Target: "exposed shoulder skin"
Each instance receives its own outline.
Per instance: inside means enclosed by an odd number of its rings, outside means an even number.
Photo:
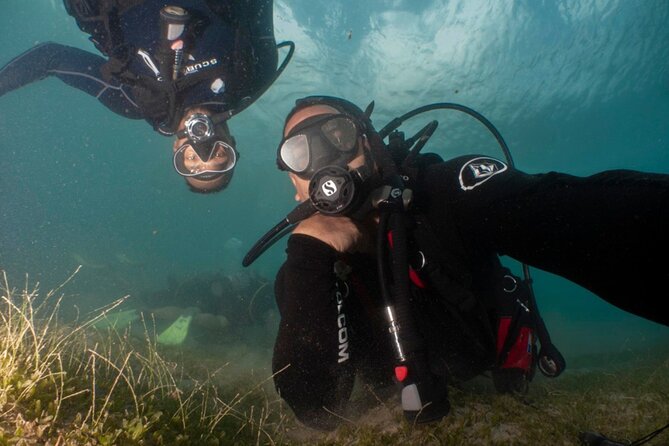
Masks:
[[[370,252],[373,237],[370,233],[371,228],[364,224],[353,220],[347,217],[337,217],[329,216],[317,213],[299,223],[292,233],[311,236],[327,244],[340,253],[353,252]]]

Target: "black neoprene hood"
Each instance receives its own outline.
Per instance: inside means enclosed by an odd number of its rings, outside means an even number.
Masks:
[[[315,95],[317,96],[309,96],[296,100],[295,105],[287,115],[284,124],[284,128],[293,115],[300,110],[310,106],[321,105],[329,106],[335,109],[341,113],[346,114],[356,119],[360,125],[363,132],[366,133],[373,129],[368,115],[356,105],[347,100],[331,96]]]

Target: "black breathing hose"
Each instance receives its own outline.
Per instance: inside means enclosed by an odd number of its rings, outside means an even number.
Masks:
[[[399,117],[392,120],[378,132],[382,140],[391,132],[396,129],[405,121],[417,115],[430,111],[442,109],[451,109],[463,112],[475,118],[485,126],[494,136],[501,148],[509,165],[512,167],[514,166],[513,160],[509,149],[501,134],[491,122],[481,114],[466,106],[455,103],[434,103],[419,107]]]
[[[417,329],[412,314],[410,304],[408,273],[409,269],[407,249],[406,230],[402,221],[403,214],[392,210],[388,212],[381,211],[377,236],[377,266],[384,307],[394,307],[397,324],[400,328],[401,352],[396,351],[396,359],[402,362],[406,361],[406,356],[422,348],[422,340],[417,334]],[[389,244],[388,236],[392,238],[392,255],[389,255],[387,248]]]
[[[310,200],[306,200],[296,207],[282,220],[261,237],[248,252],[242,262],[242,266],[247,267],[252,263],[267,249],[280,239],[291,226],[312,215],[317,211]]]

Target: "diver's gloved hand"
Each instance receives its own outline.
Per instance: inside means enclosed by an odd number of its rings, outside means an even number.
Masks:
[[[322,241],[327,244],[340,253],[365,252],[372,252],[372,245],[373,237],[369,236],[374,233],[369,231],[364,224],[346,217],[335,217],[317,213],[300,222],[293,231],[293,234],[301,234],[310,236]]]

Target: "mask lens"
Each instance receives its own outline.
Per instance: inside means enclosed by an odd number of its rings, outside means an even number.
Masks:
[[[216,141],[207,148],[200,147],[198,151],[190,144],[184,144],[175,152],[173,160],[175,169],[180,175],[191,177],[209,173],[223,173],[232,170],[236,163],[236,152],[231,146],[221,141]]]
[[[321,127],[321,131],[323,135],[331,145],[335,147],[342,152],[348,152],[356,148],[357,138],[357,129],[354,123],[347,117],[336,117],[323,123]]]
[[[356,152],[359,131],[354,121],[347,115],[337,115],[315,116],[307,119],[302,123],[296,126],[291,132],[294,136],[286,138],[280,147],[278,155],[283,167],[299,175],[309,176],[322,167],[331,163],[342,164],[349,162]]]
[[[281,159],[288,169],[297,173],[303,172],[309,164],[309,145],[307,136],[303,134],[298,134],[286,140],[282,145],[280,151],[280,155]]]

